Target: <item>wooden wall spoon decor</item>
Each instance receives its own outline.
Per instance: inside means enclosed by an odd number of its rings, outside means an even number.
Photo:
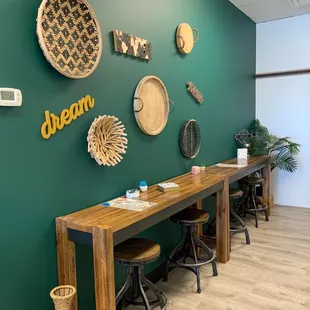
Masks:
[[[202,94],[196,87],[192,82],[188,82],[186,83],[187,89],[187,90],[197,102],[201,104],[203,101],[203,96]]]
[[[131,35],[125,33],[119,30],[115,30],[113,31],[114,37],[114,46],[115,52],[126,54],[147,60],[151,60],[151,43],[148,41],[144,39]]]
[[[145,76],[139,83],[136,89],[134,96],[134,100],[133,104],[135,117],[138,125],[143,132],[148,135],[158,135],[165,127],[167,123],[169,114],[170,113],[169,108],[170,103],[175,104],[169,99],[167,90],[164,84],[158,77],[154,76]]]
[[[93,159],[94,158],[99,165],[114,166],[120,162],[123,158],[122,155],[126,153],[127,145],[128,141],[126,137],[125,128],[121,121],[117,120],[119,119],[114,116],[110,116],[104,115],[100,116],[94,120],[89,130],[87,139],[88,143],[88,151]]]
[[[184,23],[183,23],[178,26],[176,34],[176,39],[177,47],[180,52],[184,54],[189,54],[192,50],[199,37],[199,33],[197,29],[195,28],[191,28],[190,24]]]

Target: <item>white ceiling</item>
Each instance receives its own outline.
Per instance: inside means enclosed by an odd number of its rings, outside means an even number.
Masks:
[[[310,0],[229,0],[253,20],[258,23],[279,19],[300,15],[310,13]]]

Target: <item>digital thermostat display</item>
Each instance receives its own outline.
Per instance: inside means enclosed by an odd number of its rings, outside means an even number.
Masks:
[[[15,97],[14,92],[6,91],[1,91],[1,100],[5,100],[14,101],[15,99]]]
[[[10,107],[17,106],[21,106],[22,104],[22,94],[20,90],[12,88],[0,88],[0,106],[6,106]]]

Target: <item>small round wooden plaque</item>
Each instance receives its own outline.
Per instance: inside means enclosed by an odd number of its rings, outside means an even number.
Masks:
[[[192,50],[194,46],[194,43],[197,42],[199,35],[199,31],[195,28],[191,28],[190,24],[184,23],[183,23],[178,26],[177,31],[176,38],[177,46],[180,52],[184,54],[189,54]]]

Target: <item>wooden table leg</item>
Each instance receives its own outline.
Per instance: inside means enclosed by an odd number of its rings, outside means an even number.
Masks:
[[[229,179],[225,178],[224,184],[224,188],[217,192],[216,201],[217,206],[216,217],[216,240],[217,260],[222,263],[227,263],[230,259],[230,221],[229,198]]]
[[[263,176],[264,180],[263,189],[263,201],[268,207],[268,213],[270,216],[272,206],[271,203],[271,199],[270,180],[270,174],[271,170],[270,163],[269,165],[263,168]]]
[[[93,230],[93,250],[94,268],[95,288],[96,306],[96,310],[115,310],[115,290],[114,267],[114,257],[113,238],[113,234],[111,230],[94,227]]]
[[[73,242],[68,239],[68,233],[67,226],[66,222],[60,218],[56,218],[56,229],[57,251],[58,275],[58,281],[59,285],[71,285],[77,288],[76,266],[76,262],[75,245]],[[72,305],[71,310],[77,310],[78,308],[77,301],[77,297],[76,295]]]

